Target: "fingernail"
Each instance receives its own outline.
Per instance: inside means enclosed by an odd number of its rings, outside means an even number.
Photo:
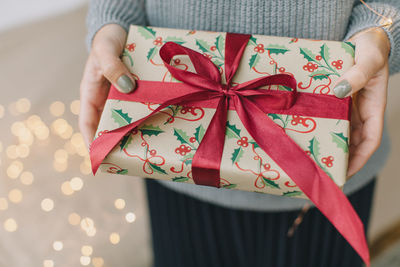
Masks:
[[[336,97],[340,98],[344,98],[351,90],[351,86],[347,80],[343,80],[337,84],[334,88],[333,90]]]
[[[126,75],[122,75],[117,81],[117,85],[121,92],[125,93],[129,93],[133,90],[134,86],[134,85],[131,79]]]

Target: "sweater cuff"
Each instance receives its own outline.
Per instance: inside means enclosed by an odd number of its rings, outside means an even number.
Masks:
[[[369,3],[368,5],[378,13],[393,21],[391,25],[384,26],[386,22],[384,18],[374,13],[364,5],[360,4],[354,7],[352,11],[352,15],[349,23],[348,30],[344,39],[347,41],[350,37],[359,32],[369,28],[378,27],[382,28],[388,36],[391,46],[389,57],[389,67],[390,75],[394,74],[400,71],[400,14],[398,9],[392,5],[381,3]]]
[[[146,25],[146,19],[144,1],[142,0],[91,0],[89,4],[89,8],[86,20],[87,31],[86,42],[87,50],[90,51],[92,42],[95,35],[102,27],[108,24],[117,24],[124,28],[127,33],[131,24],[142,25]]]

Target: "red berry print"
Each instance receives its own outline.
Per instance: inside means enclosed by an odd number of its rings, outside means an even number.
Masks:
[[[264,45],[262,44],[258,44],[254,49],[254,51],[261,54],[265,52]]]
[[[157,37],[153,42],[153,44],[157,46],[161,46],[163,42],[162,39],[162,37]]]
[[[182,155],[180,156],[184,156],[191,151],[191,148],[190,147],[183,144],[181,145],[177,148],[175,150],[176,153]]]
[[[212,56],[206,53],[202,54],[207,57],[207,58],[211,60],[212,58]]]
[[[334,61],[331,63],[332,65],[333,66],[337,69],[339,70],[343,68],[342,67],[343,61],[341,60],[336,60],[338,61]]]
[[[196,142],[196,138],[194,137],[190,137],[189,141],[192,143]]]
[[[134,43],[130,43],[132,44],[128,44],[127,43],[126,48],[129,52],[133,52],[135,50],[136,44]]]
[[[246,147],[248,146],[248,138],[246,137],[242,137],[241,139],[237,141],[237,143],[239,146]]]
[[[283,67],[281,67],[277,70],[280,70],[278,71],[282,73],[285,72],[285,68]]]
[[[216,50],[216,46],[211,46],[210,49],[211,51],[215,51]]]
[[[329,157],[324,157],[321,159],[322,163],[323,163],[328,167],[332,167],[333,165],[334,158],[331,156],[327,156]]]
[[[305,153],[309,156],[311,156],[311,151],[305,151]]]
[[[151,156],[155,156],[156,155],[156,151],[157,150],[154,149],[150,150],[150,154]]]
[[[322,58],[322,56],[321,55],[317,55],[316,58],[316,60],[320,61]]]
[[[307,63],[307,64],[303,66],[303,70],[305,70],[311,72],[315,71],[318,67],[318,65],[314,63],[310,62]]]

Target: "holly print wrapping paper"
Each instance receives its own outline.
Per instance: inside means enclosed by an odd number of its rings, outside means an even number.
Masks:
[[[210,108],[171,105],[151,117],[119,142],[103,161],[99,169],[105,172],[188,183],[193,183],[191,165],[192,159],[216,109]],[[345,42],[256,35],[252,35],[245,49],[238,69],[233,79],[233,85],[264,76],[282,73],[293,75],[296,79],[298,93],[333,95],[332,84],[354,64],[354,45],[350,42]],[[220,171],[220,188],[240,190],[302,198],[307,198],[286,173],[258,145],[250,136],[234,110],[229,110],[226,127],[225,142]],[[128,35],[127,43],[122,56],[123,61],[136,79],[149,81],[180,82],[173,77],[165,67],[159,55],[160,47],[167,42],[174,42],[201,53],[210,59],[218,68],[224,81],[224,54],[226,33],[137,26],[132,24]],[[345,183],[348,160],[349,128],[349,120],[269,113],[267,116],[283,129],[326,174],[341,188]],[[159,104],[148,102],[135,102],[112,99],[108,99],[101,117],[96,137],[144,117],[157,108]],[[195,72],[194,68],[187,56],[180,55],[173,58],[171,64],[178,68]],[[268,90],[292,90],[281,85],[269,85],[261,88]]]

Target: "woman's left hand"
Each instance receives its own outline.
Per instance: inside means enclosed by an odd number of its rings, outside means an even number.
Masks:
[[[337,82],[334,88],[334,92],[336,96],[342,98],[351,95],[353,96],[353,105],[351,123],[351,128],[349,152],[349,164],[347,174],[348,177],[352,176],[362,168],[380,145],[383,131],[384,115],[387,99],[387,90],[389,75],[388,57],[390,50],[390,42],[386,33],[380,28],[370,28],[370,29],[360,32],[352,36],[349,40],[355,44],[355,65],[346,72]]]

